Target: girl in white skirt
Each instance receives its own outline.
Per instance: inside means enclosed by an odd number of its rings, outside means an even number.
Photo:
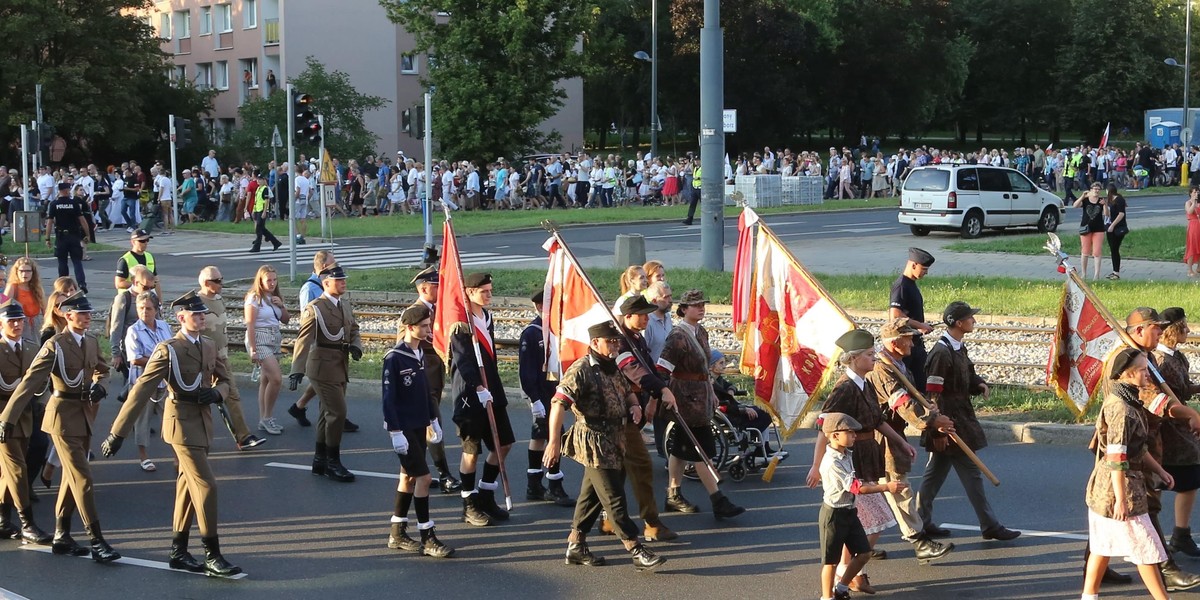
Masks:
[[[1144,352],[1126,347],[1112,359],[1109,375],[1112,384],[1097,419],[1095,442],[1096,461],[1087,485],[1086,500],[1088,506],[1090,555],[1086,567],[1082,600],[1097,599],[1102,577],[1112,557],[1122,557],[1135,565],[1151,596],[1159,600],[1168,598],[1159,570],[1159,564],[1167,559],[1167,554],[1148,516],[1145,469],[1156,473],[1170,490],[1174,484],[1173,478],[1150,456],[1147,447],[1149,434],[1138,392],[1140,388],[1149,382],[1148,361]]]

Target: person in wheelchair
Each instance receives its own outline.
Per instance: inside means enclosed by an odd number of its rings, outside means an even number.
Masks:
[[[718,402],[717,410],[724,413],[734,427],[740,430],[751,428],[763,433],[764,444],[756,449],[754,456],[765,459],[777,454],[781,460],[788,458],[789,452],[781,450],[775,453],[771,448],[769,439],[766,439],[766,432],[771,428],[772,418],[768,412],[749,404],[740,404],[735,397],[745,396],[746,392],[737,388],[723,376],[727,363],[725,356],[720,351],[713,349],[710,355],[710,369],[712,376],[713,386]]]

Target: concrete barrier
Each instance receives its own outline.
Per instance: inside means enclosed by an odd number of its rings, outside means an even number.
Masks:
[[[623,269],[632,265],[641,265],[646,262],[645,239],[641,234],[618,234],[615,241],[614,265],[616,268]]]

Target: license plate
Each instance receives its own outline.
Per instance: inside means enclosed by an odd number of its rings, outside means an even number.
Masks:
[[[932,205],[930,202],[914,202],[914,209],[931,209]]]

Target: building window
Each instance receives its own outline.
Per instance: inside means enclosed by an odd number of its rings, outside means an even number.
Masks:
[[[264,43],[267,45],[278,45],[280,42],[279,19],[275,18],[276,19],[264,19]]]
[[[401,57],[401,66],[400,71],[404,74],[417,74],[416,60],[414,54],[403,54]]]
[[[199,26],[199,35],[212,35],[212,8],[207,6],[200,8],[200,13],[199,17],[200,21]]]
[[[211,89],[213,85],[213,67],[212,63],[200,63],[196,65],[197,72],[195,79],[195,84],[198,89]]]
[[[229,76],[228,61],[219,61],[215,63],[214,79],[214,83],[217,89],[222,90],[227,90],[229,87]]]
[[[160,13],[159,33],[159,37],[164,40],[168,40],[172,39],[171,28],[171,13]]]
[[[173,72],[172,79],[177,82],[186,80],[186,65],[175,65]]]
[[[242,12],[244,20],[244,29],[252,29],[257,27],[257,4],[256,0],[243,0],[243,5]]]
[[[174,12],[174,32],[177,38],[182,39],[190,38],[190,11],[186,10]]]
[[[232,31],[232,6],[229,4],[220,4],[216,6],[216,27],[218,32],[228,32]]]

